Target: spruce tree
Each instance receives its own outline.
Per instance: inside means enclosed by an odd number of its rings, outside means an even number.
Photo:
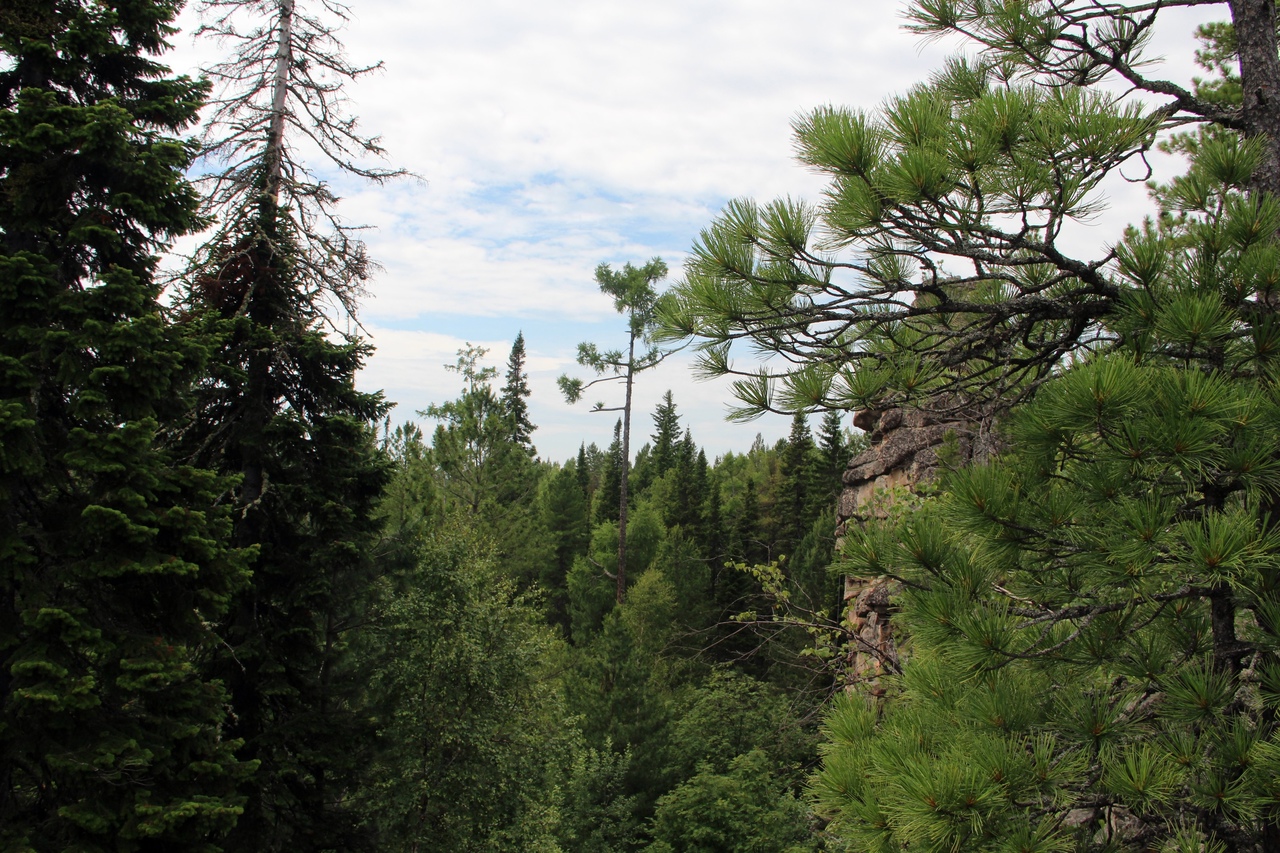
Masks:
[[[661,477],[674,466],[677,456],[677,446],[680,436],[679,416],[669,389],[653,413],[654,428],[652,458],[657,477]]]
[[[811,524],[808,510],[811,506],[812,459],[814,446],[806,415],[802,412],[796,412],[793,416],[790,432],[781,460],[782,478],[782,493],[779,501],[781,514],[780,523],[780,539],[788,554],[792,554]]]
[[[768,561],[767,544],[762,538],[760,527],[760,510],[757,486],[755,478],[749,478],[746,483],[741,509],[736,520],[735,528],[738,559],[748,564],[762,563]]]
[[[531,393],[524,368],[526,356],[523,334],[519,332],[511,348],[504,385],[501,389],[501,402],[510,424],[512,441],[525,447],[532,457],[535,451],[531,443],[531,436],[536,427],[529,418],[527,400]]]
[[[372,742],[371,718],[359,708],[367,673],[355,668],[348,652],[353,631],[366,622],[377,528],[372,517],[388,472],[371,428],[387,411],[381,396],[357,390],[354,377],[371,350],[363,340],[335,330],[335,314],[353,316],[371,266],[363,245],[335,213],[336,197],[301,157],[304,146],[328,167],[377,181],[398,173],[365,164],[365,158],[382,154],[376,140],[361,135],[342,98],[342,85],[372,70],[348,63],[334,34],[345,19],[345,7],[329,2],[311,10],[290,0],[210,0],[202,5],[203,32],[233,46],[230,57],[205,71],[217,85],[204,138],[202,186],[213,227],[195,256],[185,280],[185,307],[193,323],[212,327],[220,336],[216,373],[203,385],[183,441],[193,455],[240,478],[229,500],[236,510],[235,543],[255,551],[253,581],[220,629],[226,644],[214,667],[231,684],[235,735],[245,740],[240,755],[259,763],[232,847],[257,850],[360,849],[369,834],[349,793],[357,784]]]
[[[176,136],[192,124],[206,88],[159,65],[178,2],[90,3],[31,0],[0,11],[0,502],[0,848],[7,850],[216,849],[243,804],[234,786],[251,768],[235,755],[223,685],[200,668],[220,644],[212,629],[245,579],[243,555],[229,549],[229,517],[218,496],[227,484],[214,473],[173,452],[168,439],[208,358],[208,341],[166,321],[156,277],[157,253],[196,225],[196,195],[182,177],[193,151]]]
[[[571,462],[549,478],[542,502],[543,523],[550,540],[551,559],[545,563],[540,579],[545,592],[551,621],[568,629],[568,616],[566,594],[567,577],[575,559],[585,554],[590,535],[587,519],[586,498],[579,485],[575,463]]]
[[[613,432],[613,438],[607,451],[601,457],[600,484],[596,494],[594,523],[598,524],[618,517],[615,508],[622,498],[623,468],[622,445],[622,423],[620,419],[615,425]]]
[[[578,484],[589,507],[593,492],[592,483],[592,474],[589,463],[585,443],[581,443],[575,463],[575,472]]]
[[[810,499],[810,509],[819,511],[833,508],[842,488],[843,473],[853,454],[846,444],[841,422],[841,413],[833,410],[825,413],[818,431],[814,474]]]

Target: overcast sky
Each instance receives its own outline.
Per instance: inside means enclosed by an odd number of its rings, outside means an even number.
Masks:
[[[360,316],[378,351],[360,377],[364,389],[384,388],[397,420],[418,419],[414,411],[458,396],[459,377],[442,369],[466,342],[488,347],[490,362],[502,367],[517,331],[526,337],[536,443],[543,458],[563,462],[584,441],[608,445],[615,415],[590,413],[591,401],[619,402],[618,392],[604,391],[570,408],[554,386],[559,373],[586,375],[572,363],[579,340],[620,347],[625,325],[593,282],[594,266],[663,257],[676,279],[693,240],[730,198],[817,197],[823,183],[791,160],[791,120],[817,106],[834,103],[870,109],[937,69],[952,45],[925,43],[901,30],[901,4],[860,0],[652,0],[642,3],[601,0],[477,0],[447,3],[353,0],[351,23],[341,36],[352,61],[386,66],[349,90],[353,109],[369,133],[380,134],[393,164],[424,178],[375,188],[339,183],[346,219],[374,226],[366,238],[372,257],[382,264]],[[685,423],[713,458],[728,450],[746,451],[758,431],[770,442],[787,434],[789,419],[774,415],[746,425],[726,424],[727,382],[695,383],[682,356],[638,380],[635,448],[653,431],[649,413],[669,388]],[[1076,234],[1082,252],[1116,238],[1116,225],[1144,214],[1144,191],[1119,181],[1107,188],[1113,211]],[[1174,78],[1189,79],[1193,24],[1214,17],[1201,11],[1162,33],[1155,52],[1168,54]],[[215,45],[193,46],[185,33],[175,39],[174,67],[187,70]]]

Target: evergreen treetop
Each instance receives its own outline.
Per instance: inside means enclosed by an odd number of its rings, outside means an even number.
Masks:
[[[505,383],[501,389],[501,401],[511,425],[511,437],[513,441],[526,447],[532,452],[531,435],[536,428],[530,419],[526,400],[531,394],[525,370],[525,344],[522,332],[519,332],[513,343],[508,360]]]
[[[193,151],[176,136],[194,121],[206,87],[188,78],[172,76],[159,62],[178,3],[109,4],[35,1],[8,5],[0,15],[0,502],[0,848],[30,850],[153,848],[208,851],[227,834],[244,802],[235,786],[251,770],[227,735],[227,692],[199,666],[219,644],[211,628],[246,579],[244,555],[229,548],[229,514],[219,499],[227,482],[172,451],[167,441],[209,356],[209,342],[166,323],[155,276],[157,250],[196,227],[196,195],[183,177]]]

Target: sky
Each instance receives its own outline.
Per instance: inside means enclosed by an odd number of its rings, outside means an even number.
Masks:
[[[644,4],[612,0],[473,0],[449,3],[351,0],[351,21],[339,34],[353,63],[384,65],[348,88],[349,107],[366,133],[380,136],[390,164],[420,176],[378,186],[335,180],[347,222],[371,226],[364,239],[380,268],[359,317],[376,350],[358,380],[364,390],[382,389],[396,405],[392,421],[418,420],[429,433],[433,424],[415,412],[459,395],[460,377],[444,369],[467,343],[489,348],[487,360],[501,372],[517,332],[525,336],[535,444],[544,460],[564,461],[584,442],[607,446],[617,415],[590,412],[592,402],[619,405],[621,389],[606,388],[571,407],[554,385],[558,375],[590,376],[573,362],[578,342],[592,341],[607,349],[625,344],[625,323],[594,282],[595,266],[664,258],[675,281],[697,235],[733,197],[818,199],[824,183],[792,160],[791,122],[826,103],[871,110],[937,69],[956,44],[924,41],[902,29],[901,4],[868,0],[648,0]],[[727,381],[696,382],[684,352],[637,378],[632,447],[643,445],[652,429],[650,413],[669,389],[684,423],[712,459],[727,451],[746,452],[758,432],[770,443],[788,434],[791,419],[774,414],[744,425],[724,420],[732,399]],[[1147,209],[1143,187],[1117,179],[1103,189],[1111,209],[1071,235],[1078,252],[1096,255],[1124,222],[1138,221]],[[1193,25],[1225,13],[1190,9],[1159,33],[1151,54],[1168,57],[1167,76],[1189,80]],[[190,71],[218,52],[217,44],[191,41],[193,12],[187,11],[169,61],[177,70]]]

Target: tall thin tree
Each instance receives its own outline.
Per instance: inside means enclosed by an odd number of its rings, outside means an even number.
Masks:
[[[536,428],[529,416],[527,399],[532,394],[525,369],[526,351],[523,333],[519,331],[510,351],[504,385],[501,389],[501,401],[510,425],[512,440],[525,448],[533,456],[535,452],[531,442],[531,435]]]
[[[194,257],[185,285],[189,316],[220,334],[219,371],[203,386],[186,438],[192,456],[239,475],[235,543],[255,550],[254,581],[222,628],[227,646],[219,670],[232,687],[236,735],[244,740],[243,756],[260,764],[232,845],[239,849],[355,849],[365,844],[362,823],[347,795],[361,767],[361,748],[373,735],[355,705],[362,675],[344,662],[350,631],[363,622],[371,569],[372,512],[386,474],[370,428],[387,411],[380,395],[358,392],[353,377],[371,350],[358,336],[337,333],[341,318],[353,319],[371,264],[356,231],[338,218],[335,194],[302,157],[303,148],[342,173],[380,182],[401,173],[366,163],[383,153],[376,139],[361,134],[343,99],[343,85],[376,69],[349,63],[335,34],[348,18],[345,6],[321,0],[311,10],[293,0],[207,0],[200,32],[232,46],[229,59],[205,70],[215,86],[212,112],[203,137],[203,185],[213,230]]]
[[[557,380],[569,404],[580,400],[585,390],[600,383],[617,381],[624,385],[623,405],[607,407],[600,401],[592,410],[599,412],[621,412],[621,478],[618,516],[619,536],[615,581],[617,603],[624,601],[626,586],[626,537],[630,459],[630,431],[634,382],[638,374],[657,366],[679,348],[660,348],[652,340],[659,297],[655,285],[669,273],[666,264],[657,257],[640,268],[628,263],[617,273],[607,264],[599,264],[594,275],[602,291],[613,298],[616,311],[627,318],[627,346],[625,352],[621,349],[601,351],[594,343],[579,343],[577,363],[596,372],[598,378],[588,381],[563,375]]]

